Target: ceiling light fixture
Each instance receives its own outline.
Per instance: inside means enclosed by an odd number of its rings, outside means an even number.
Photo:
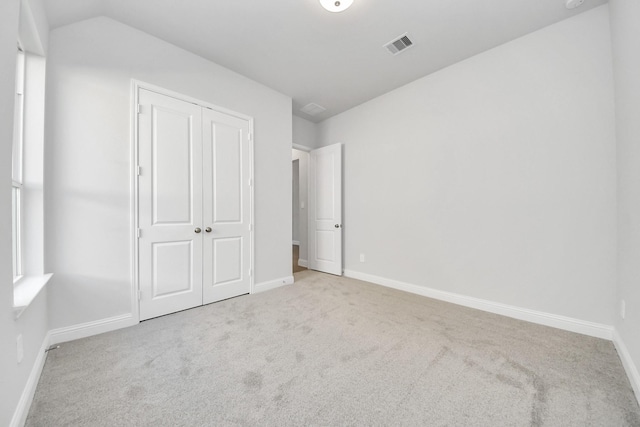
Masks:
[[[327,10],[331,12],[341,12],[349,8],[352,4],[354,0],[319,0],[320,4]]]

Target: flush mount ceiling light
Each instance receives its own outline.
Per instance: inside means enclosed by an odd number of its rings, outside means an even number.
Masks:
[[[327,10],[331,12],[341,12],[345,10],[351,6],[354,0],[319,0],[320,4]]]

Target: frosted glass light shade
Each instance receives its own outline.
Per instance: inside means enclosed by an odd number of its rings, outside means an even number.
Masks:
[[[351,6],[354,0],[319,0],[320,4],[327,10],[331,12],[341,12],[345,10]]]

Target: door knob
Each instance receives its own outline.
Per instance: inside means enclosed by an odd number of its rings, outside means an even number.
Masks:
[[[194,231],[196,232],[194,233],[200,233],[201,231],[201,229],[200,228],[196,228]]]
[[[212,231],[211,227],[206,227],[205,230],[208,234],[209,233]]]
[[[339,228],[342,226],[339,224],[335,224],[335,228]]]

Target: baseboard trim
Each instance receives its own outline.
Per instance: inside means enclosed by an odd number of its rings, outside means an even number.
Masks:
[[[53,345],[104,333],[138,324],[131,314],[122,315],[67,327],[55,329],[50,331],[50,345]]]
[[[609,340],[613,340],[613,327],[606,325],[543,312],[523,308],[448,292],[420,286],[351,270],[345,270],[344,275],[348,277],[411,293],[485,311],[517,319],[586,335]]]
[[[298,266],[307,268],[308,266],[308,261],[304,259],[298,259]]]
[[[300,241],[294,240],[293,239],[292,244],[296,246],[300,246]]]
[[[257,293],[266,291],[274,289],[279,287],[293,284],[294,280],[293,276],[289,276],[270,281],[260,283],[255,285],[253,293]]]
[[[636,398],[640,405],[640,373],[631,356],[624,342],[616,329],[613,330],[613,342],[616,348],[628,377],[629,379]]]
[[[49,347],[50,337],[50,332],[48,332],[45,337],[30,373],[26,383],[10,424],[11,427],[21,427],[25,424],[36,390],[46,359],[46,352]]]

